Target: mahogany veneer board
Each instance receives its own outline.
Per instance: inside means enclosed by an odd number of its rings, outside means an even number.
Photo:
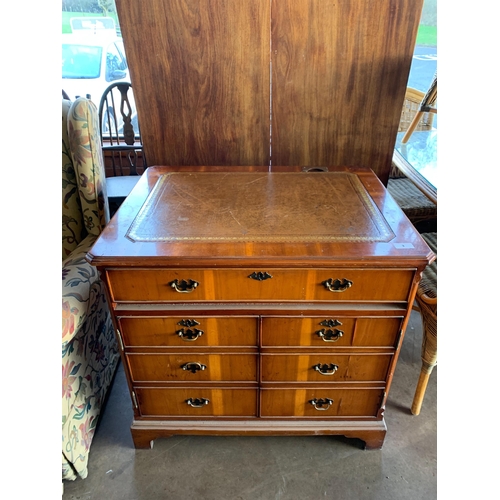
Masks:
[[[385,184],[388,176],[422,7],[424,0],[142,0],[115,0],[127,54],[148,165],[218,165],[307,166],[353,165],[370,167]]]
[[[269,58],[270,0],[231,0],[223,1],[201,0],[117,0],[116,5],[128,60],[145,153],[149,165],[268,165],[270,128],[269,120],[270,82]]]
[[[390,169],[422,6],[421,0],[279,0],[272,3],[272,165],[353,165],[371,168],[384,181]]]

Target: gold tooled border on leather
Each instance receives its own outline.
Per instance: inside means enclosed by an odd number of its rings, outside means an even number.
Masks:
[[[359,199],[371,221],[373,227],[379,234],[363,235],[356,234],[348,235],[330,234],[326,235],[310,234],[289,234],[285,235],[259,234],[248,235],[244,234],[236,236],[232,235],[209,235],[197,236],[193,234],[186,235],[166,234],[168,235],[150,234],[148,227],[155,208],[161,200],[168,181],[174,176],[192,176],[194,173],[182,172],[170,172],[160,176],[125,235],[134,242],[208,242],[279,243],[340,242],[387,242],[392,240],[395,236],[389,225],[362,184],[357,175],[349,172],[332,172],[311,174],[294,172],[277,172],[263,175],[284,176],[301,176],[305,175],[342,176],[348,180]],[[196,172],[196,176],[208,175],[213,176],[227,177],[227,173],[213,172]],[[262,177],[262,173],[247,172],[235,174],[239,176],[249,176]],[[161,224],[167,225],[169,221],[156,220],[154,226],[156,231]]]

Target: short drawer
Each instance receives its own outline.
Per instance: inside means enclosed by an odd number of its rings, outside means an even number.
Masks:
[[[112,300],[118,302],[172,302],[215,301],[402,301],[407,301],[414,273],[411,269],[349,269],[339,268],[310,270],[306,269],[216,269],[212,270],[192,269],[163,269],[108,269],[107,273]]]
[[[375,318],[327,317],[323,318],[269,317],[264,317],[262,321],[262,345],[271,347],[276,346],[293,346],[334,347],[369,346],[394,347],[401,328],[401,318]]]
[[[216,389],[210,388],[180,388],[176,389],[166,388],[134,388],[137,397],[141,416],[167,416],[205,417],[209,416],[220,417],[255,417],[257,413],[257,389],[225,388]]]
[[[193,354],[185,353],[173,354],[130,353],[126,356],[133,382],[158,382],[167,381],[174,382],[229,381],[257,381],[257,355],[249,354]]]
[[[370,389],[363,388],[357,389],[337,389],[321,387],[322,388],[292,389],[262,389],[261,394],[261,417],[316,417],[320,418],[337,417],[376,417],[383,397],[383,390],[378,388]]]
[[[262,372],[261,376],[263,382],[335,382],[385,381],[392,358],[391,354],[336,354],[313,354],[309,355],[299,354],[262,354]]]
[[[118,319],[119,326],[125,346],[170,347],[196,348],[202,346],[237,346],[246,347],[257,346],[258,339],[257,332],[258,323],[257,318],[247,317],[235,317],[213,318],[188,316],[182,317],[123,317]]]

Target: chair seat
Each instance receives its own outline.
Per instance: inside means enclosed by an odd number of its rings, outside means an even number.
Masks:
[[[132,176],[120,176],[110,177],[106,178],[107,193],[108,197],[111,201],[120,199],[122,201],[128,196],[139,180],[141,176],[137,175]]]
[[[422,278],[419,284],[418,295],[424,295],[432,299],[437,298],[437,258],[423,271]],[[437,232],[431,233],[422,233],[421,235],[433,252],[437,255]],[[437,312],[437,303],[433,309]]]
[[[387,189],[412,223],[420,222],[431,219],[437,218],[437,206],[420,191],[410,179],[406,178],[397,178],[395,179],[389,179]]]

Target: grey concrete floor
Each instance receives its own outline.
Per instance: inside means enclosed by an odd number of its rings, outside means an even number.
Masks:
[[[122,365],[120,365],[91,447],[88,478],[64,483],[63,500],[143,500],[196,498],[202,500],[313,500],[325,498],[339,500],[405,500],[431,500],[437,497],[437,366],[432,373],[420,415],[412,416],[410,409],[421,366],[420,356],[422,329],[419,312],[413,311],[406,334],[387,403],[385,417],[388,430],[382,450],[365,451],[361,441],[338,436],[264,437],[175,436],[168,439],[156,439],[153,449],[135,450],[129,429],[133,414]]]

